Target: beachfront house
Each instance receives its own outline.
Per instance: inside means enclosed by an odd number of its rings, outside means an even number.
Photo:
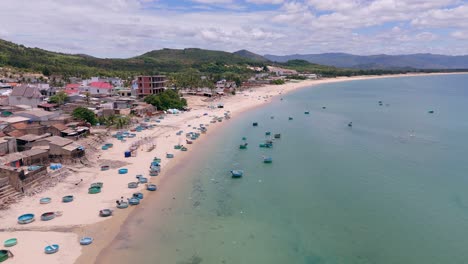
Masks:
[[[166,88],[166,76],[162,75],[156,75],[154,76],[138,76],[137,79],[137,93],[138,97],[144,97],[149,95],[162,93]]]
[[[12,92],[9,96],[9,105],[13,106],[18,105],[26,105],[32,107],[36,107],[44,101],[45,96],[41,94],[40,90],[37,86],[25,85],[21,85],[13,88]]]
[[[95,96],[103,96],[101,95],[107,96],[111,96],[113,93],[113,87],[110,83],[106,82],[90,82],[88,86],[84,87],[84,92],[88,92],[90,95]]]

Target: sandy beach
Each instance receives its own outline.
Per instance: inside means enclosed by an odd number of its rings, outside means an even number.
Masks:
[[[7,263],[93,263],[101,250],[107,247],[119,234],[120,228],[134,208],[116,209],[116,200],[129,197],[139,189],[146,195],[158,195],[158,192],[151,193],[145,190],[145,185],[141,184],[138,189],[128,189],[127,184],[136,180],[135,176],[139,174],[143,175],[160,188],[164,188],[164,181],[177,180],[178,175],[168,175],[164,172],[181,165],[180,161],[196,152],[195,149],[203,145],[203,141],[207,139],[212,131],[230,120],[213,123],[209,122],[215,117],[222,117],[228,110],[232,118],[243,112],[270,102],[277,96],[299,89],[329,83],[369,79],[420,76],[430,74],[405,74],[402,75],[345,77],[287,83],[283,85],[270,85],[238,92],[235,96],[227,96],[211,101],[203,97],[191,96],[186,97],[191,111],[173,115],[168,115],[159,123],[151,122],[157,126],[153,129],[137,132],[137,137],[121,142],[114,138],[109,138],[106,142],[113,143],[113,147],[107,150],[97,150],[89,155],[90,165],[72,166],[70,175],[54,187],[32,197],[26,197],[0,214],[0,242],[13,237],[18,238],[18,244],[10,249],[14,255]],[[149,152],[141,146],[136,157],[124,158],[124,153],[134,142],[150,137],[157,146]],[[208,125],[208,132],[195,141],[193,145],[187,145],[185,141],[185,133],[193,131],[202,124]],[[149,176],[148,166],[155,156],[162,158],[162,173],[156,177]],[[26,213],[35,213],[36,221],[26,225],[17,224],[17,217]],[[44,212],[62,212],[62,216],[49,221],[41,221],[40,217]],[[60,251],[52,255],[44,255],[44,247],[49,244],[60,244]],[[88,187],[95,182],[103,182],[102,192],[97,194],[88,194]],[[80,246],[79,239],[84,236],[92,236],[96,241],[90,246]],[[99,216],[99,210],[106,208],[114,210],[113,216],[105,218]],[[62,203],[62,196],[73,195],[75,200],[70,203]],[[48,204],[38,204],[41,197],[52,197],[52,202]],[[188,152],[173,149],[178,143],[188,147]],[[128,168],[128,174],[118,174],[118,168]],[[101,165],[111,165],[109,171],[101,171]],[[174,154],[174,159],[166,159],[166,153]],[[224,108],[211,108],[219,103],[224,104]],[[436,73],[430,75],[451,74],[467,74],[465,73]],[[181,136],[175,134],[183,129]],[[141,202],[144,206],[145,199]]]

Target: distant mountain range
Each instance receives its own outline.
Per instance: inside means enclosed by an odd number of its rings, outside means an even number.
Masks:
[[[333,66],[341,68],[368,69],[452,69],[468,69],[468,55],[462,56],[453,56],[429,54],[392,55],[377,55],[363,56],[344,53],[324,53],[322,54],[306,54],[302,55],[298,54],[282,56],[270,55],[263,55],[266,59],[277,62],[285,62],[291,60],[305,60],[309,62],[324,65]]]

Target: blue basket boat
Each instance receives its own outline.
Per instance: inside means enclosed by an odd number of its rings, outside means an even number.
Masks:
[[[49,197],[45,197],[40,199],[40,204],[49,204],[51,202],[51,198]]]
[[[135,198],[140,199],[140,200],[144,198],[144,197],[143,193],[139,192],[133,194],[133,198]]]
[[[129,183],[128,184],[128,188],[133,188],[131,189],[136,188],[137,188],[139,183],[137,182],[131,182]]]
[[[123,169],[119,169],[118,172],[120,174],[124,174],[128,173],[128,169],[126,168],[121,168]]]
[[[140,203],[140,199],[136,198],[132,198],[134,197],[128,199],[128,203],[131,205],[138,205]]]
[[[43,213],[41,216],[41,220],[44,221],[48,221],[54,219],[56,216],[54,212],[45,212],[47,213]]]
[[[272,158],[270,157],[264,157],[263,160],[264,163],[272,163]]]
[[[147,184],[146,189],[149,191],[156,191],[157,190],[157,186],[154,184]]]
[[[112,215],[112,210],[108,209],[103,209],[99,211],[99,216],[104,217],[108,217]]]
[[[34,221],[35,219],[35,215],[33,214],[24,214],[18,217],[18,223],[21,224],[28,224]]]
[[[148,179],[145,177],[139,177],[141,178],[137,178],[139,179],[139,183],[142,183],[143,184],[148,182]]]
[[[44,249],[46,254],[53,254],[59,251],[59,245],[55,244],[51,245],[49,245],[44,248],[46,249]]]
[[[84,237],[80,239],[80,245],[89,245],[93,243],[93,238],[89,237]]]
[[[243,176],[243,171],[241,170],[232,170],[231,173],[232,174],[232,178],[239,178]]]
[[[129,204],[130,203],[122,201],[118,203],[116,207],[120,209],[123,209],[128,208]]]
[[[62,202],[67,203],[72,202],[74,200],[74,196],[72,195],[67,195],[69,196],[65,196],[62,198]]]

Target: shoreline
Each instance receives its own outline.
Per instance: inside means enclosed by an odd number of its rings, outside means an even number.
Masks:
[[[3,231],[0,235],[2,241],[12,237],[18,237],[18,245],[10,249],[16,255],[8,263],[28,263],[32,261],[46,261],[50,263],[90,263],[98,261],[101,253],[105,254],[116,238],[120,236],[135,209],[143,211],[146,200],[142,200],[141,208],[115,209],[115,200],[122,196],[129,197],[135,191],[143,189],[127,189],[127,183],[135,180],[135,175],[142,174],[150,181],[163,186],[166,181],[179,181],[184,178],[176,173],[168,177],[169,172],[177,171],[179,166],[194,153],[196,149],[201,147],[210,134],[229,120],[214,124],[209,123],[213,116],[222,116],[225,111],[230,111],[232,118],[270,102],[277,96],[301,89],[329,83],[374,79],[462,74],[468,74],[467,72],[455,73],[423,73],[392,75],[344,77],[286,83],[282,85],[270,85],[249,89],[232,96],[228,96],[218,101],[202,102],[203,97],[192,96],[188,97],[192,111],[177,115],[169,115],[157,125],[154,130],[145,130],[123,144],[112,137],[107,141],[115,145],[107,151],[99,150],[100,158],[92,167],[81,167],[56,186],[32,197],[27,197],[4,212],[1,217]],[[172,149],[174,145],[183,143],[185,136],[176,136],[175,131],[184,130],[183,134],[202,124],[209,124],[207,135],[203,135],[191,145],[186,145],[190,150],[186,153]],[[156,140],[157,147],[149,153],[140,149],[136,158],[123,159],[123,154],[132,142],[145,137],[150,137]],[[25,226],[18,225],[15,220],[20,214],[32,212],[38,218],[40,214],[48,211],[63,211],[63,216],[48,222],[37,221]],[[148,166],[154,156],[163,157],[163,172],[157,177],[148,176]],[[53,256],[47,256],[41,251],[48,243],[60,243],[61,251]],[[94,181],[104,182],[103,192],[96,195],[87,194],[87,186]],[[99,171],[102,159],[119,163],[126,162],[125,166],[116,166],[108,171]],[[78,245],[79,237],[92,234],[95,240],[92,245],[85,247]],[[108,219],[98,217],[98,210],[110,207],[116,213]],[[77,199],[71,204],[60,203],[60,197],[71,193]],[[53,203],[46,205],[39,205],[39,197],[52,197]],[[208,109],[208,106],[224,102],[225,109]],[[128,168],[129,173],[125,175],[117,175],[117,169],[122,167]],[[176,158],[169,162],[165,157],[166,152],[175,153]],[[84,180],[79,186],[73,185],[80,179]],[[149,195],[155,198],[159,195],[157,191]],[[146,195],[150,194],[146,191],[142,192]],[[206,117],[203,113],[209,113]]]

